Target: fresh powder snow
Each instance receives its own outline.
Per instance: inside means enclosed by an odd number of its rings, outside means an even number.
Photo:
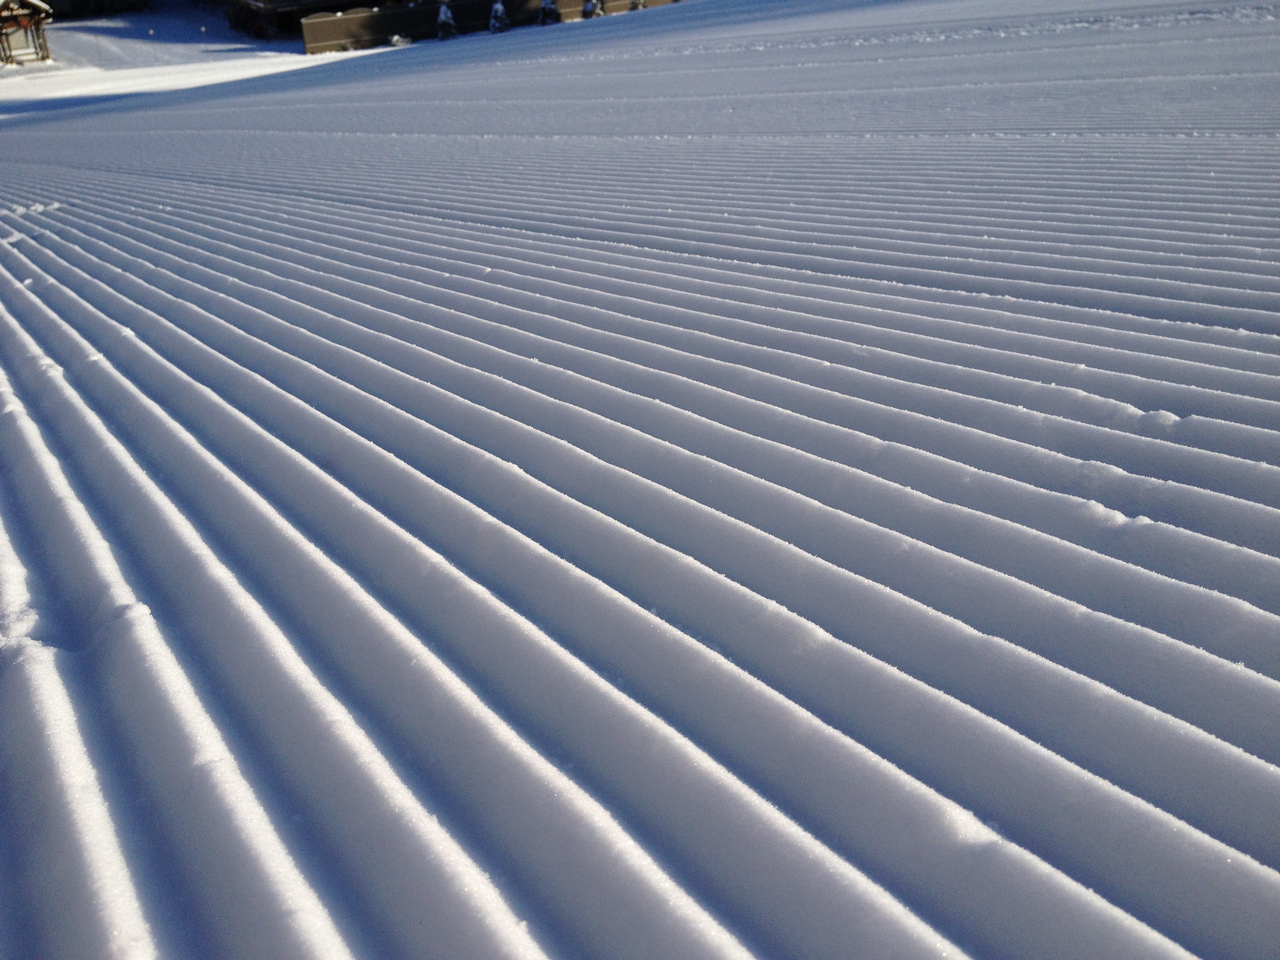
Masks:
[[[691,0],[627,14],[352,54],[303,55],[298,39],[260,43],[232,33],[214,10],[170,0],[153,10],[51,25],[52,61],[0,69],[0,960],[866,958],[1277,958],[1280,937],[1280,3],[1243,0]]]

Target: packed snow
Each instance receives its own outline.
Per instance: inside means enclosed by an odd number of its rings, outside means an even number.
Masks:
[[[1280,3],[1237,0],[697,0],[601,19],[352,54],[303,56],[298,40],[262,44],[230,33],[212,10],[171,3],[146,12],[52,26],[52,62],[0,70],[0,958],[564,958],[1270,958],[1280,954]]]

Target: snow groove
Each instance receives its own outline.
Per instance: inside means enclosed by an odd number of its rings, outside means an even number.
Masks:
[[[155,793],[190,882],[214,908],[207,919],[229,951],[265,943],[282,957],[339,956],[346,951],[326,912],[297,871],[207,716],[146,608],[135,602],[110,551],[30,423],[8,398],[9,421],[15,424],[5,448],[17,475],[7,479],[21,492],[26,523],[36,526],[50,577],[66,600],[65,620],[77,645],[103,649],[94,677],[119,720],[121,734],[130,738],[138,764]],[[129,884],[112,844],[112,831],[99,804],[80,802],[71,806],[71,815],[96,816],[96,842],[115,877],[94,879],[94,900],[122,901],[105,931],[61,920],[48,926],[63,938],[84,937],[87,942],[44,946],[59,956],[98,951],[118,937],[125,941],[121,955],[154,956],[154,946],[132,942],[146,938],[145,923],[129,905]],[[0,348],[7,366],[29,384],[40,405],[72,402],[57,372],[6,315],[0,316]],[[31,655],[33,712],[49,711],[51,731],[60,727],[66,749],[78,754],[70,703],[57,683],[49,655]],[[55,768],[78,774],[90,799],[96,791],[84,759]],[[53,882],[36,861],[28,869],[36,884]],[[52,890],[38,888],[29,895],[47,904]],[[24,724],[12,717],[18,736]]]
[[[700,721],[701,732],[712,737],[741,764],[745,762],[771,789],[776,797],[780,792],[793,803],[807,807],[811,822],[816,822],[825,834],[840,836],[848,843],[857,837],[850,827],[853,822],[864,822],[869,818],[883,819],[889,809],[901,810],[906,799],[899,797],[878,812],[875,804],[849,808],[847,798],[844,804],[818,796],[796,796],[792,787],[794,783],[834,778],[832,766],[847,750],[835,741],[823,745],[821,741],[802,754],[795,753],[799,743],[793,741],[786,771],[777,770],[760,747],[760,742],[778,734],[769,734],[771,728],[785,730],[796,726],[796,719],[786,722],[779,717],[752,717],[748,714],[736,717],[737,735],[726,742],[721,719],[708,731],[706,718]],[[597,631],[603,618],[610,623],[610,631],[620,638],[631,635],[636,643],[642,643],[655,624],[627,624],[636,612],[609,608],[618,604],[607,596],[596,596],[590,585],[568,586],[569,595],[558,595],[553,589],[564,575],[536,568],[523,575],[509,570],[521,554],[531,552],[519,540],[503,542],[500,533],[476,531],[474,520],[462,529],[450,532],[449,539],[470,567],[485,562],[476,556],[475,542],[498,538],[499,542],[483,552],[504,557],[502,567],[490,571],[508,591],[521,594],[521,600],[534,608],[539,616],[559,622],[562,632],[595,652],[597,657],[602,654],[590,633],[583,633],[587,622]],[[229,382],[227,376],[215,378],[223,383],[225,392],[250,400],[245,408],[266,419],[279,435],[293,437],[311,435],[313,449],[321,439],[325,446],[321,451],[332,469],[340,464],[355,483],[386,498],[386,488],[413,486],[412,475],[370,483],[370,474],[386,473],[387,467],[377,470],[377,461],[370,465],[368,455],[360,456],[358,447],[352,452],[351,444],[323,429],[301,430],[295,423],[302,411],[272,413],[272,406],[279,407],[280,401],[256,388],[242,375]],[[258,444],[248,443],[242,438],[225,447],[226,455],[242,469],[256,473],[256,479],[263,488],[287,491],[304,488],[308,490],[306,512],[313,523],[333,525],[332,516],[342,512],[341,495],[326,497],[313,481],[288,476],[289,471]],[[972,902],[972,878],[967,878],[945,892],[945,900],[936,907],[944,911],[955,909],[959,913],[953,922],[971,924],[975,914],[996,916],[995,903],[986,904],[984,908]],[[628,687],[637,682],[646,683],[651,701],[655,700],[671,709],[687,709],[667,691],[673,683],[679,683],[678,674],[656,682],[637,675],[637,666],[633,661],[622,668],[615,656],[609,665],[612,672],[622,669],[620,676]],[[1011,888],[1002,886],[998,874],[981,885],[979,889],[992,891],[998,902],[1022,904],[1013,914],[1036,914],[1039,908],[1023,903],[1030,877],[1024,877]],[[883,862],[882,870],[893,870],[888,864],[917,862],[919,858],[903,854],[894,844],[887,849],[865,848],[857,851],[864,857]],[[430,499],[440,499],[438,493],[425,502],[415,506],[416,496],[397,505],[406,517],[458,512],[458,505],[435,506]],[[1001,938],[1011,945],[1019,944],[1016,921],[1006,916],[1000,919],[1002,929],[981,931],[986,939]],[[730,680],[723,697],[726,701],[744,703],[770,699],[761,690],[734,689]],[[339,528],[325,537],[335,550],[341,550],[353,539],[345,529]],[[397,578],[384,568],[383,562],[370,571],[370,579],[387,585]],[[209,365],[219,365],[216,355],[206,355],[190,366],[208,375]],[[934,841],[933,872],[950,872],[938,862],[944,843],[939,839]],[[353,569],[369,569],[369,561],[363,556],[351,555],[347,561]],[[391,543],[373,551],[373,556],[394,555],[404,551]],[[846,797],[853,795],[853,779],[834,782],[833,788],[846,790]],[[562,611],[586,606],[587,611],[566,622]],[[908,831],[907,836],[927,834],[930,829],[919,823]],[[947,823],[956,814],[943,812],[932,815],[935,822]],[[849,776],[864,782],[861,791],[867,790],[868,770],[855,775],[852,769]],[[896,878],[899,884],[919,884],[919,880],[909,876]],[[1029,948],[1038,934],[1030,933],[1020,948]],[[1108,921],[1095,917],[1088,922],[1095,926],[1106,926]],[[1010,865],[1002,868],[1001,873],[1022,870],[1027,868]],[[412,605],[415,599],[407,596],[400,599],[401,607]],[[149,378],[139,373],[133,379],[144,384]],[[530,593],[526,583],[538,583],[537,591]],[[526,563],[539,563],[536,551]],[[702,665],[696,671],[705,676],[709,669]],[[562,734],[559,751],[568,749]],[[884,833],[897,832],[902,828],[885,828]],[[960,865],[962,879],[968,870]],[[1253,802],[1268,802],[1262,796]],[[678,662],[672,666],[678,671],[681,666]],[[1170,863],[1165,869],[1178,869]],[[930,885],[937,885],[936,875]],[[885,789],[900,790],[886,785]]]
[[[645,14],[354,59],[241,84],[5,117],[0,180],[0,955],[39,957],[891,958],[1273,957],[1280,938],[1280,234],[1275,4],[1137,0],[1122,12],[1099,0],[839,4],[833,0],[698,0]]]

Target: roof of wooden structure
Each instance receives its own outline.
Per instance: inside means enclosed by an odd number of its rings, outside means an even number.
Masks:
[[[13,19],[36,17],[42,20],[50,19],[53,14],[52,8],[42,0],[0,0],[0,22]]]

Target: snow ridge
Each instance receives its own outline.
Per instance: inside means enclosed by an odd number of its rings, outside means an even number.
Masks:
[[[0,957],[1272,957],[1280,940],[1280,264],[1273,4],[1058,0],[1033,13],[1020,4],[693,0],[636,16],[391,51],[227,86],[24,113],[0,146],[0,750]]]

